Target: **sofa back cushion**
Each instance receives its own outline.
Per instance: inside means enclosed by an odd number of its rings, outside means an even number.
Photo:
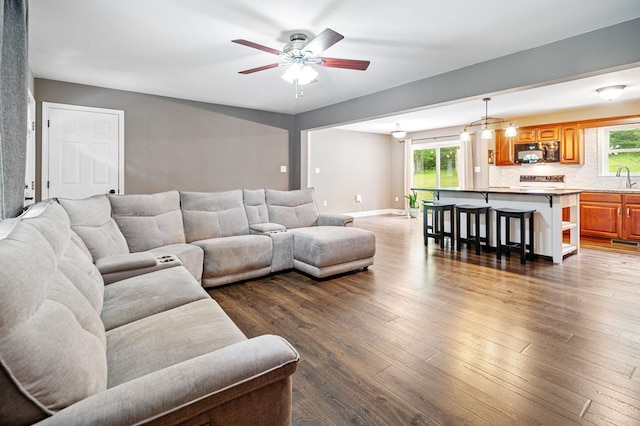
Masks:
[[[90,252],[94,262],[101,258],[130,253],[126,240],[111,215],[111,205],[106,195],[97,195],[92,197],[77,200],[71,199],[58,199],[58,201],[66,211],[69,217],[72,230],[81,237]]]
[[[313,187],[301,190],[285,191],[266,189],[265,192],[269,221],[280,224],[289,229],[312,226],[315,225],[319,216],[319,211],[317,207]]]
[[[161,193],[136,195],[109,195],[114,219],[122,232],[127,242],[130,252],[140,252],[171,244],[186,243],[180,204],[180,196],[178,191],[169,191]]]
[[[244,206],[249,226],[269,222],[268,210],[267,209],[265,197],[265,189],[251,190],[243,189],[243,196]]]
[[[200,192],[181,192],[181,201],[187,241],[192,242],[206,239],[249,234],[249,226],[243,203],[243,193],[241,189],[232,191],[206,193]]]
[[[106,335],[100,315],[102,309],[104,286],[100,274],[80,245],[80,240],[73,235],[67,214],[59,204],[50,201],[37,204],[0,234],[0,256],[2,263],[0,270],[0,381],[0,424],[33,423],[74,403],[106,389],[107,381]]]

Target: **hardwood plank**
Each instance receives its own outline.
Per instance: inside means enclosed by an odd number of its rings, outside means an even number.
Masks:
[[[558,266],[543,258],[520,266],[517,256],[498,262],[492,252],[477,256],[473,250],[442,250],[434,244],[424,247],[420,219],[411,220],[396,216],[357,218],[354,225],[375,231],[377,240],[376,262],[369,270],[319,281],[294,271],[209,290],[214,298],[249,337],[267,333],[278,334],[290,341],[302,355],[294,380],[293,401],[293,424],[337,424],[640,424],[640,285],[635,270],[640,258],[640,251],[587,245]]]

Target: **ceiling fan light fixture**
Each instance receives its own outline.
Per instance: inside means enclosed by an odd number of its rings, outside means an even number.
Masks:
[[[298,84],[303,85],[308,84],[314,80],[315,80],[318,74],[310,65],[305,65],[298,63],[292,63],[287,69],[281,78],[286,81],[292,84],[297,80]]]
[[[407,132],[406,131],[401,129],[399,123],[396,123],[396,129],[391,132],[391,134],[394,138],[399,139],[403,138],[405,137]]]
[[[616,85],[614,86],[610,86],[597,89],[596,91],[600,96],[602,98],[609,101],[613,100],[619,97],[623,91],[627,87],[624,85]]]
[[[517,132],[516,128],[511,121],[509,123],[505,130],[505,136],[508,137],[513,137],[517,136]]]

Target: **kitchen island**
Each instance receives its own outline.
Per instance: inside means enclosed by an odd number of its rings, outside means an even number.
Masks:
[[[579,194],[583,191],[574,189],[560,189],[528,187],[509,188],[505,187],[491,187],[487,188],[465,189],[461,188],[411,188],[416,191],[428,191],[434,194],[434,200],[444,203],[459,204],[488,205],[494,208],[512,208],[536,211],[534,215],[534,239],[535,254],[550,258],[556,263],[561,263],[567,255],[578,252],[580,243],[580,233]],[[495,213],[491,212],[491,225],[490,246],[495,247],[497,239],[495,233]],[[519,223],[511,222],[511,236],[519,236]],[[563,243],[563,231],[569,231],[569,243]],[[466,235],[465,222],[460,224],[462,234]],[[563,212],[566,208],[568,220],[563,221]],[[481,232],[484,236],[484,225],[481,223]]]

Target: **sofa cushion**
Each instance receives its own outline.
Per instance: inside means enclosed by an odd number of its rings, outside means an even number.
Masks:
[[[375,233],[358,228],[344,227],[324,226],[298,229],[292,230],[294,241],[294,259],[319,268],[373,257],[375,253]]]
[[[129,253],[127,242],[111,215],[111,205],[106,195],[97,195],[83,199],[58,199],[58,201],[66,211],[69,217],[72,229],[80,236],[92,255],[94,262],[100,258]]]
[[[203,279],[213,277],[218,277],[233,274],[237,274],[248,271],[252,271],[270,267],[272,258],[272,242],[271,238],[265,235],[247,235],[223,238],[216,238],[193,242],[193,244],[201,246],[205,253]]]
[[[174,267],[137,276],[113,283],[105,287],[104,306],[101,315],[106,331],[123,325],[197,300],[211,298],[208,294],[184,267]]]
[[[107,331],[109,376],[108,383],[109,388],[128,381],[233,344],[247,339],[244,335],[213,299],[207,298],[174,308]]]
[[[73,239],[69,219],[64,209],[57,202],[35,204],[0,240],[0,256],[2,263],[0,270],[0,357],[1,361],[0,386],[2,393],[0,400],[0,424],[12,423],[19,412],[23,422],[31,423],[54,413],[76,402],[106,389],[107,382],[106,341],[104,327],[99,315],[102,305],[104,287],[99,272],[83,251]]]
[[[161,193],[136,195],[109,195],[109,200],[111,204],[114,219],[126,239],[130,252],[139,252],[170,244],[185,243],[185,238],[180,207],[180,195],[176,190]]]
[[[319,211],[316,204],[313,187],[302,190],[285,191],[266,189],[265,194],[269,217],[269,221],[283,225],[288,229],[313,226],[315,225],[319,216]]]
[[[243,189],[243,198],[246,215],[250,226],[269,222],[268,210],[267,209],[265,197],[265,189],[251,190]]]
[[[216,238],[249,234],[249,226],[244,207],[242,190],[206,193],[202,192],[180,192],[186,236],[188,242]]]

